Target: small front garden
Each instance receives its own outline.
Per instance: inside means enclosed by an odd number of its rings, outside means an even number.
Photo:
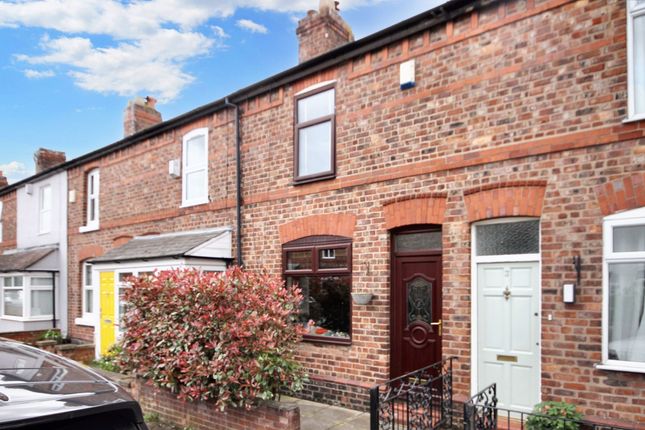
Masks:
[[[302,297],[298,288],[285,288],[282,280],[277,277],[245,271],[236,267],[222,273],[206,273],[196,270],[179,270],[159,272],[154,275],[131,279],[132,288],[125,295],[127,310],[123,323],[122,352],[113,351],[121,357],[117,364],[113,357],[104,357],[99,366],[104,367],[115,366],[175,394],[179,399],[191,401],[206,401],[221,410],[228,407],[251,408],[263,400],[276,399],[282,390],[298,391],[306,377],[295,360],[294,353],[304,331],[296,319]]]

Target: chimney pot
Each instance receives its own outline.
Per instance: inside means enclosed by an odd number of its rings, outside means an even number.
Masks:
[[[144,98],[137,97],[129,101],[124,113],[124,138],[162,122],[162,116],[156,109],[157,100],[154,97],[148,96]]]
[[[49,169],[53,167],[61,164],[66,161],[66,155],[64,152],[56,151],[44,148],[39,148],[34,154],[35,170],[35,174]]]
[[[8,186],[8,179],[4,176],[2,171],[0,171],[0,189],[4,188],[4,187]]]

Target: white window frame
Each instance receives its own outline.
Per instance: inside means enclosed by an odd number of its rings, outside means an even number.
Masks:
[[[43,186],[39,187],[38,203],[39,207],[39,234],[46,234],[51,232],[52,224],[52,219],[51,219],[53,200],[52,189],[51,185],[48,184]],[[47,191],[49,194],[49,206],[45,208],[45,194]]]
[[[645,251],[637,252],[613,252],[613,227],[641,225],[645,224],[645,207],[640,208],[605,217],[603,221],[603,293],[602,316],[602,363],[594,366],[599,369],[641,373],[645,373],[645,362],[641,363],[621,360],[617,360],[609,359],[609,272],[608,267],[610,263],[645,262]]]
[[[636,112],[636,98],[635,79],[636,71],[634,70],[635,66],[634,37],[634,24],[635,18],[645,15],[645,3],[638,5],[636,1],[632,0],[627,0],[627,55],[628,71],[627,75],[628,81],[628,116],[625,122],[637,121],[640,120],[645,119],[645,112]],[[641,96],[645,97],[645,93]]]
[[[0,285],[2,289],[2,295],[0,307],[2,311],[2,318],[7,320],[20,321],[38,321],[51,320],[54,315],[52,314],[33,316],[31,314],[31,291],[52,291],[52,294],[55,294],[53,284],[46,286],[31,286],[31,278],[52,278],[52,274],[47,272],[37,273],[31,273],[28,275],[18,272],[13,273],[8,273],[0,275]],[[22,290],[23,294],[23,303],[22,316],[16,316],[6,315],[5,310],[5,305],[4,296],[5,290]],[[21,277],[23,285],[20,287],[4,287],[4,278],[8,277]],[[56,280],[58,283],[58,276]]]
[[[94,282],[94,278],[93,267],[91,263],[84,262],[82,265],[82,320],[89,323],[93,321],[95,316],[94,297],[95,293]],[[92,291],[92,300],[91,304],[92,308],[92,312],[87,312],[87,291]],[[87,274],[88,268],[92,274],[90,281],[92,281],[88,283]]]
[[[0,242],[4,241],[3,240],[3,207],[4,205],[2,201],[0,201]]]
[[[100,207],[100,170],[96,168],[87,173],[86,178],[86,199],[85,203],[86,207],[86,224],[78,230],[82,233],[97,230],[99,229]],[[91,220],[91,207],[93,201],[95,205],[95,218]],[[90,185],[92,180],[94,180],[94,186],[92,191]]]
[[[208,157],[209,149],[209,137],[208,128],[204,127],[190,131],[190,132],[183,136],[182,143],[182,202],[181,207],[186,207],[209,203],[209,173],[208,169],[209,163]],[[187,145],[189,141],[198,136],[203,136],[205,141],[203,158],[204,163],[198,166],[193,166],[189,169],[187,166]],[[187,198],[187,175],[204,170],[204,185],[205,195],[190,199]]]

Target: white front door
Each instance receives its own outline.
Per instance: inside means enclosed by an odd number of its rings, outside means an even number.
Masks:
[[[477,360],[477,379],[478,391],[495,382],[497,385],[498,405],[503,408],[529,412],[540,401],[539,390],[539,369],[540,357],[539,314],[539,262],[517,262],[515,263],[481,263],[477,265],[477,343],[478,347]]]

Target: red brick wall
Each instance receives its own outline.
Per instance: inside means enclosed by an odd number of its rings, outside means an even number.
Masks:
[[[645,422],[645,375],[595,370],[594,365],[601,360],[602,263],[602,219],[606,212],[597,191],[608,182],[624,184],[645,169],[645,121],[622,124],[626,111],[625,5],[623,1],[513,0],[494,4],[242,104],[243,198],[243,256],[248,268],[281,273],[281,244],[300,235],[343,227],[353,239],[353,290],[374,292],[375,298],[366,306],[353,307],[351,346],[301,344],[299,358],[317,382],[354,381],[357,388],[389,378],[390,229],[410,223],[441,222],[443,234],[443,354],[459,356],[455,371],[455,389],[458,396],[471,393],[471,301],[470,231],[472,220],[508,215],[541,215],[542,314],[553,314],[553,321],[542,320],[541,398],[577,402],[585,414]],[[101,231],[79,235],[83,203],[70,205],[70,263],[77,264],[81,250],[91,245],[110,250],[115,239],[151,231],[164,232],[211,226],[234,225],[234,157],[232,117],[220,114],[101,159]],[[293,102],[295,93],[313,84],[336,79],[337,179],[293,186]],[[180,210],[180,181],[167,177],[167,160],[180,157],[181,135],[192,128],[207,125],[211,130],[211,204]],[[575,305],[562,304],[561,284],[576,279],[571,260],[574,255],[582,255],[582,278]],[[411,58],[416,60],[417,87],[406,91],[399,90],[399,63]],[[78,269],[70,268],[72,312],[80,313]],[[70,171],[70,189],[82,190],[83,168]],[[347,229],[348,215],[354,226]]]
[[[144,413],[157,413],[162,421],[172,423],[181,428],[192,428],[196,430],[300,430],[300,410],[295,404],[283,404],[268,402],[257,408],[249,410],[233,408],[229,408],[222,412],[212,404],[205,402],[194,403],[181,401],[169,392],[144,383],[140,380],[135,380],[132,389],[133,396],[139,401]]]
[[[16,191],[13,191],[0,197],[0,201],[3,201],[2,224],[3,233],[2,236],[2,241],[0,241],[0,252],[8,249],[16,248],[17,233],[16,231],[17,227],[16,223],[17,211]]]
[[[235,174],[233,128],[224,112],[109,155],[97,161],[72,169],[68,173],[69,189],[77,191],[77,201],[68,205],[68,242],[69,274],[68,315],[70,323],[70,335],[75,338],[92,341],[93,329],[73,324],[74,319],[81,316],[82,308],[81,282],[82,276],[82,261],[100,255],[123,243],[124,238],[154,233],[164,233],[234,225],[235,215],[234,202]],[[181,209],[181,179],[172,179],[168,173],[168,161],[181,158],[182,138],[185,133],[200,127],[209,127],[209,179],[211,203]],[[79,228],[85,224],[85,178],[88,171],[97,166],[100,170],[100,227],[98,231],[79,233]]]

